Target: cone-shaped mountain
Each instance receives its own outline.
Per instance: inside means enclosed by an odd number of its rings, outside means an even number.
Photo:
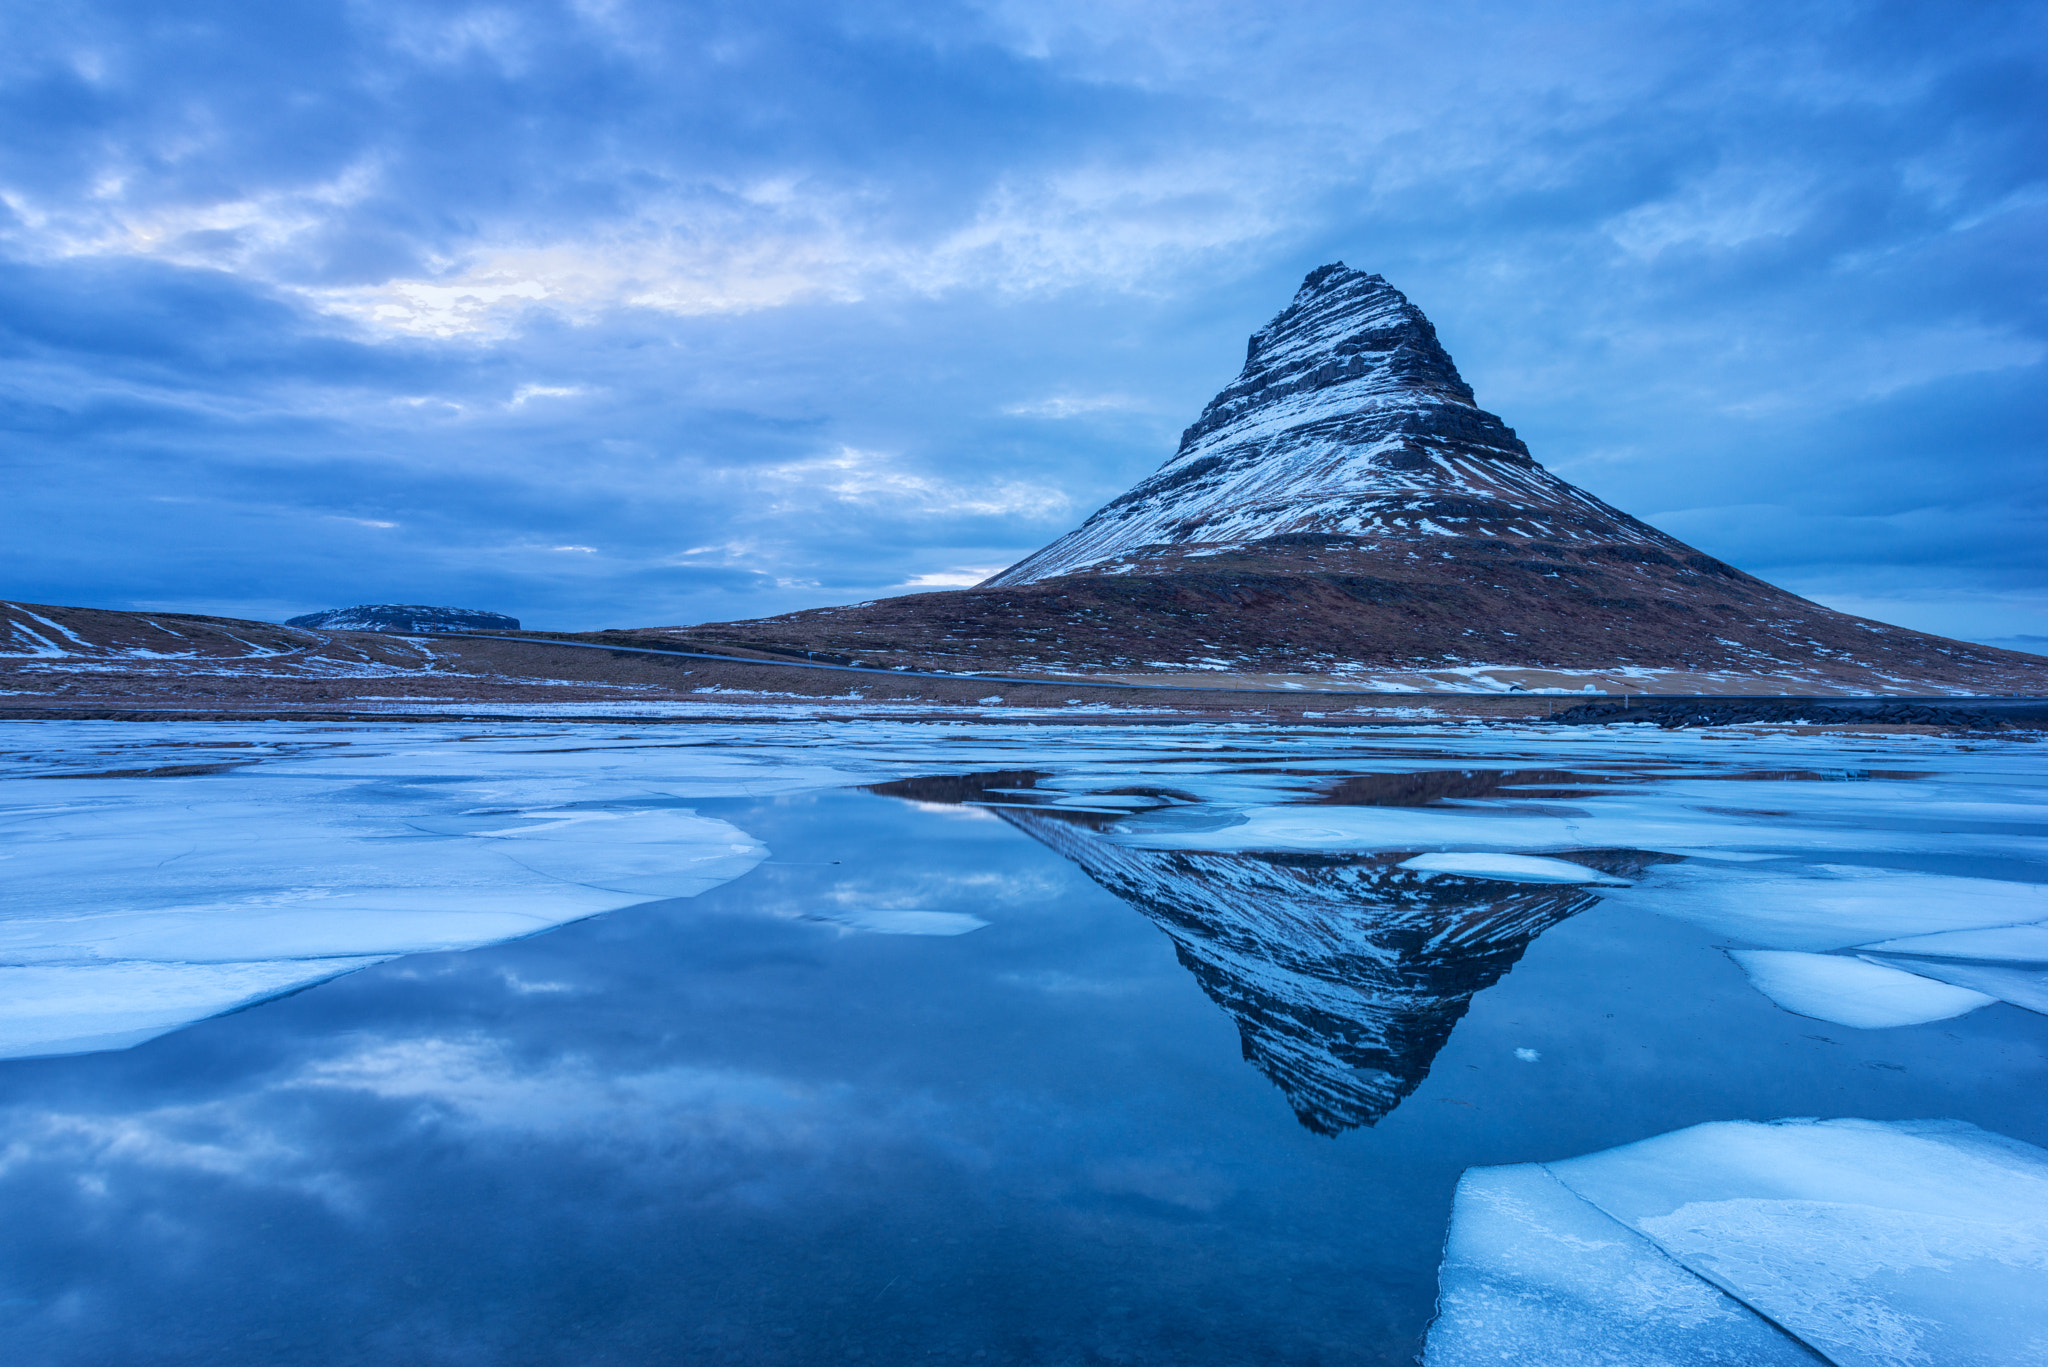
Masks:
[[[1381,557],[1420,558],[1473,549],[1459,543],[1500,538],[1648,551],[1663,559],[1691,557],[1699,574],[1723,575],[1724,567],[1564,482],[1537,465],[1512,429],[1480,408],[1422,312],[1382,279],[1337,264],[1312,272],[1290,306],[1250,339],[1244,372],[1209,403],[1163,468],[1093,515],[1081,528],[989,580],[988,586],[1017,585],[1078,573],[1123,573],[1192,568],[1187,559],[1304,545],[1324,554],[1372,542]]]
[[[913,595],[765,619],[667,630],[689,641],[917,668],[1128,674],[1208,670],[1413,680],[1481,667],[1624,672],[1670,691],[2030,692],[2048,688],[2048,670],[2038,658],[1926,635],[1832,611],[1746,574],[1626,514],[1542,468],[1510,427],[1480,407],[1423,313],[1384,279],[1334,263],[1310,273],[1288,307],[1251,337],[1243,370],[1185,431],[1172,459],[1075,530],[973,589]]]

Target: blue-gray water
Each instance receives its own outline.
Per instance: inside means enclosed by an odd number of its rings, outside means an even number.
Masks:
[[[1858,1031],[1790,1014],[1752,988],[1709,929],[1581,889],[1428,883],[1446,918],[1513,923],[1459,948],[1394,948],[1424,968],[1382,1020],[1316,1015],[1288,986],[1353,972],[1340,952],[1266,980],[1257,945],[1198,922],[1234,886],[1270,908],[1277,877],[1315,898],[1356,896],[1357,862],[1308,853],[1151,857],[1149,907],[1116,895],[1086,866],[1111,818],[1050,816],[981,790],[897,786],[692,801],[770,847],[767,863],[698,897],[645,904],[483,950],[409,956],[121,1051],[0,1062],[0,1318],[13,1363],[1027,1363],[1406,1364],[1421,1350],[1454,1185],[1465,1167],[1577,1155],[1708,1120],[1794,1116],[1953,1117],[2041,1144],[2048,1019],[2002,1003],[1925,1026]],[[2043,867],[2008,854],[1834,851],[1833,862],[2038,881]],[[986,926],[959,934],[873,933],[903,909],[974,917]],[[1373,867],[1403,897],[1425,884]],[[1529,782],[1536,805],[1575,800]]]

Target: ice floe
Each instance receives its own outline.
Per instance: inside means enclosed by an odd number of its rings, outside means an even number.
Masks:
[[[1753,985],[1779,1006],[1798,1015],[1862,1029],[1890,1028],[1951,1018],[1993,1003],[1997,997],[1853,957],[1797,951],[1731,950],[1729,954],[1744,970]]]
[[[14,801],[0,806],[0,846],[9,892],[0,938],[0,1057],[71,1052],[123,1045],[398,954],[470,948],[538,932],[576,919],[657,898],[690,896],[749,871],[767,851],[737,828],[611,783],[529,775],[398,787],[349,773],[337,757],[326,757],[332,775],[259,768],[187,777],[64,779],[13,788]]]
[[[1427,1340],[1427,1367],[1523,1367],[1673,1367],[1702,1363],[1813,1367],[1813,1355],[1747,1307],[1671,1259],[1648,1238],[1626,1228],[1567,1189],[1541,1164],[1469,1169],[1460,1180],[1439,1277],[1438,1316]]]
[[[1422,854],[1402,862],[1401,867],[1419,871],[1454,874],[1477,878],[1526,883],[1588,883],[1625,884],[1629,881],[1567,860],[1532,856],[1477,852],[1440,852]]]
[[[1870,952],[1932,957],[2029,963],[2048,967],[2048,924],[2025,924],[1974,930],[1950,931],[1900,938],[1861,946]]]
[[[1885,960],[1917,975],[1990,994],[2014,1005],[2048,1015],[2048,970],[2018,968],[2006,965],[1971,963],[1937,959],[1919,960],[1901,958]]]
[[[1592,847],[1631,848],[1694,856],[1703,854],[1806,856],[1825,851],[1868,853],[1965,852],[2048,859],[2048,813],[2033,804],[2018,810],[1978,799],[1948,803],[1930,788],[1926,807],[1916,812],[1902,793],[1855,801],[1829,789],[1912,785],[1810,784],[1786,812],[1789,784],[1674,782],[1615,789],[1576,799],[1569,808],[1519,809],[1508,793],[1495,800],[1408,806],[1291,806],[1266,793],[1267,805],[1252,806],[1249,785],[1218,797],[1244,804],[1212,828],[1199,831],[1134,822],[1123,839],[1137,847],[1236,851],[1339,851],[1446,848],[1533,852]],[[1738,790],[1767,786],[1777,790],[1755,795]],[[1755,813],[1735,809],[1734,803],[1756,803]]]
[[[64,965],[0,966],[0,1058],[124,1049],[198,1020],[270,999],[384,961],[391,955],[303,960],[264,960],[224,963],[122,961]]]
[[[1578,1159],[1468,1171],[1458,1188],[1440,1280],[1439,1313],[1425,1350],[1428,1367],[1492,1367],[1504,1361],[1567,1364],[1791,1363],[1824,1360],[1845,1367],[1997,1367],[2048,1363],[2048,1152],[1956,1121],[1793,1120],[1709,1123]]]
[[[1857,947],[1900,937],[2010,926],[2048,919],[2048,885],[1875,868],[1803,863],[1755,865],[1737,868],[1681,865],[1662,867],[1635,892],[1615,894],[1623,900],[1698,924],[1720,934],[1774,948],[1816,951]]]
[[[1746,960],[1753,981],[1787,1010],[1872,1029],[1942,1019],[1998,998],[2038,1011],[2048,998],[2048,974],[1984,965],[1934,971],[1891,954],[2048,965],[2048,884],[1883,867],[1901,856],[1996,856],[2039,863],[2048,858],[2041,785],[1972,775],[1759,767],[1716,778],[1696,772],[1610,782],[1597,770],[1552,773],[1546,784],[1508,770],[1479,797],[1356,805],[1261,803],[1254,776],[1195,781],[1211,802],[1135,814],[1112,837],[1134,849],[1320,853],[1424,849],[1403,862],[1410,869],[1534,883],[1565,875],[1595,885],[1623,905],[1677,917],[1771,955]],[[1570,850],[1630,849],[1674,856],[1629,885],[1555,857]],[[1520,796],[1529,787],[1554,791],[1534,802]],[[1889,968],[1854,957],[1858,951],[1882,957]]]
[[[1984,992],[2025,1009],[2048,1015],[2048,925],[2029,924],[1904,937],[1862,946],[1864,956],[1903,971],[1959,987]]]
[[[1730,951],[1758,989],[1788,1011],[1857,1028],[1890,1028],[1950,1018],[2000,999],[2035,1011],[2048,1010],[2048,929],[2036,923],[2048,906],[2048,886],[1879,868],[1803,864],[1732,868],[1693,864],[1660,868],[1638,888],[1614,895],[1760,948]]]

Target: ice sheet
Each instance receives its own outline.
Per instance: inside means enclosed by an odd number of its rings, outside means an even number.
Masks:
[[[0,1057],[58,1055],[129,1047],[201,1019],[276,997],[385,960],[386,956],[303,960],[278,960],[215,964],[129,962],[83,965],[0,966]]]
[[[2048,925],[2018,925],[1979,930],[1953,931],[1888,940],[1860,947],[1872,953],[1892,953],[1924,957],[2003,961],[2033,964],[2048,967]]]
[[[1720,934],[1771,948],[1817,951],[1867,945],[1893,938],[2039,922],[2048,911],[2048,887],[2038,884],[1830,864],[1719,866],[1687,864],[1661,866],[1633,889],[1613,894],[1619,900],[1702,925]]]
[[[1710,1123],[1591,1156],[1546,1165],[1559,1181],[1600,1210],[1652,1239],[1672,1257],[1731,1292],[1843,1367],[2011,1367],[2048,1363],[2048,1152],[1956,1122],[1803,1121]]]
[[[1916,974],[1984,993],[2037,1013],[2048,1014],[2048,969],[2015,967],[2007,965],[1969,963],[1938,959],[1885,958],[1884,962],[1898,965]]]
[[[1425,1359],[1429,1367],[1473,1367],[1504,1362],[1649,1367],[1653,1364],[1833,1362],[1841,1367],[2037,1367],[2048,1362],[2048,1152],[1956,1121],[1789,1120],[1706,1124],[1589,1156],[1545,1164],[1469,1170],[1459,1184]]]
[[[15,784],[0,811],[0,854],[9,892],[0,917],[0,967],[10,1005],[0,1012],[0,1058],[121,1046],[403,953],[474,948],[655,898],[691,896],[751,870],[767,851],[729,824],[699,816],[644,785],[621,785],[598,769],[588,776],[538,774],[472,754],[466,780],[427,782],[351,773],[331,750],[295,774],[286,763],[187,776],[57,780]]]
[[[1754,1367],[1812,1367],[1814,1355],[1745,1306],[1672,1259],[1648,1239],[1581,1200],[1539,1164],[1469,1169],[1459,1182],[1439,1280],[1437,1319],[1427,1336],[1425,1367],[1523,1367],[1692,1367],[1696,1364],[1744,1364]]]
[[[1567,860],[1534,856],[1476,852],[1439,852],[1419,855],[1402,862],[1401,867],[1422,871],[1454,874],[1478,878],[1530,883],[1587,883],[1624,884],[1628,881]]]
[[[1782,1008],[1799,1015],[1861,1029],[1890,1028],[1947,1019],[1993,1003],[1995,997],[1854,957],[1793,951],[1731,950],[1728,954],[1745,970],[1753,986]]]

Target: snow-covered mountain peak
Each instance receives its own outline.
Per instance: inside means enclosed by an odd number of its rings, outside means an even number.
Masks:
[[[1247,415],[1300,419],[1346,404],[1367,404],[1398,393],[1474,407],[1474,398],[1422,312],[1382,277],[1334,263],[1311,273],[1288,307],[1250,338],[1244,372],[1214,399],[1184,435],[1176,461],[1233,437]]]
[[[1382,277],[1334,263],[1310,273],[1288,307],[1250,337],[1244,368],[1186,430],[1176,453],[1154,474],[1098,512],[1081,528],[986,582],[1006,587],[1080,572],[1129,573],[1165,557],[1238,550],[1271,537],[1313,535],[1370,538],[1484,536],[1669,545],[1669,539],[1541,469],[1511,428],[1481,409],[1422,311]]]

